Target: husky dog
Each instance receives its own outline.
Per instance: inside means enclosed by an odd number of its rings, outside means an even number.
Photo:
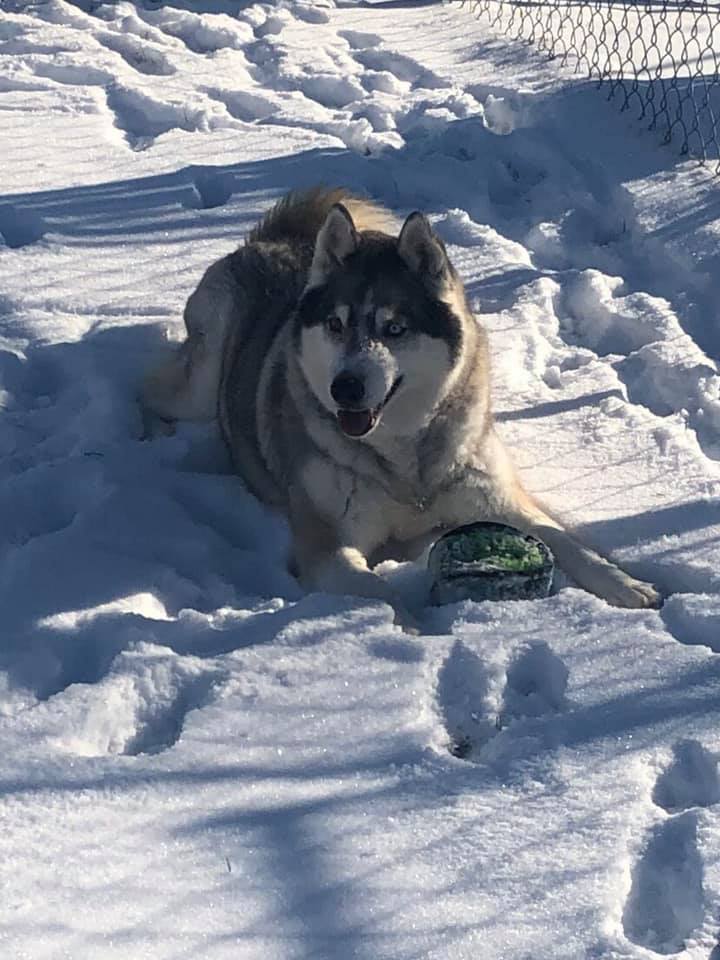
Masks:
[[[394,605],[400,623],[407,617],[389,584],[371,570],[382,558],[415,559],[431,541],[450,529],[482,518],[510,524],[547,542],[559,563],[582,587],[618,606],[647,607],[660,602],[655,587],[637,580],[580,543],[524,489],[492,422],[487,337],[469,310],[462,283],[426,218],[417,212],[408,216],[398,234],[390,213],[341,189],[319,189],[289,195],[275,206],[239,249],[210,266],[185,307],[186,341],[145,383],[145,404],[163,419],[210,419],[217,415],[237,472],[258,499],[287,514],[292,534],[291,569],[306,589],[383,599]]]

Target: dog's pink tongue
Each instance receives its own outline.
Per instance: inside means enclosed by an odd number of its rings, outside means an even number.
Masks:
[[[360,437],[369,432],[373,425],[374,420],[372,411],[368,410],[359,411],[339,410],[337,416],[338,421],[342,431],[353,437]]]

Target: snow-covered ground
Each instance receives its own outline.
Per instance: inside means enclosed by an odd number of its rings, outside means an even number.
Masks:
[[[0,955],[11,960],[187,959],[256,960],[645,960],[670,954],[691,960],[720,958],[720,378],[720,184],[696,166],[682,165],[590,87],[491,31],[459,6],[397,0],[369,4],[207,2],[5,2],[0,4],[0,624]],[[318,182],[347,184],[404,213],[419,207],[432,216],[492,337],[498,419],[531,488],[600,547],[671,595],[661,611],[619,611],[566,584],[548,601],[424,609],[428,578],[417,565],[384,567],[422,618],[424,635],[410,638],[393,627],[390,608],[364,601],[303,595],[284,569],[285,526],[240,489],[214,428],[187,427],[147,442],[135,397],[140,375],[178,331],[183,303],[209,262],[233,248],[260,213],[288,188]]]

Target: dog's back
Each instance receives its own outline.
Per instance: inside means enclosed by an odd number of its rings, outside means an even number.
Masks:
[[[389,212],[365,199],[359,198],[344,188],[328,188],[318,187],[311,190],[291,192],[275,204],[248,236],[246,246],[257,242],[309,247],[309,258],[319,230],[333,206],[341,202],[351,214],[359,231],[391,232],[397,229],[397,223]]]

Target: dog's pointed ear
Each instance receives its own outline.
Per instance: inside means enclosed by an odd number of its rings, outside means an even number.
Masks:
[[[358,235],[352,217],[344,205],[337,203],[331,208],[317,236],[308,286],[316,286],[323,283],[333,268],[340,264],[358,248]]]
[[[434,287],[440,286],[449,273],[449,264],[443,244],[434,233],[426,217],[421,212],[414,212],[408,216],[403,226],[398,239],[398,252],[408,268],[425,282]]]

